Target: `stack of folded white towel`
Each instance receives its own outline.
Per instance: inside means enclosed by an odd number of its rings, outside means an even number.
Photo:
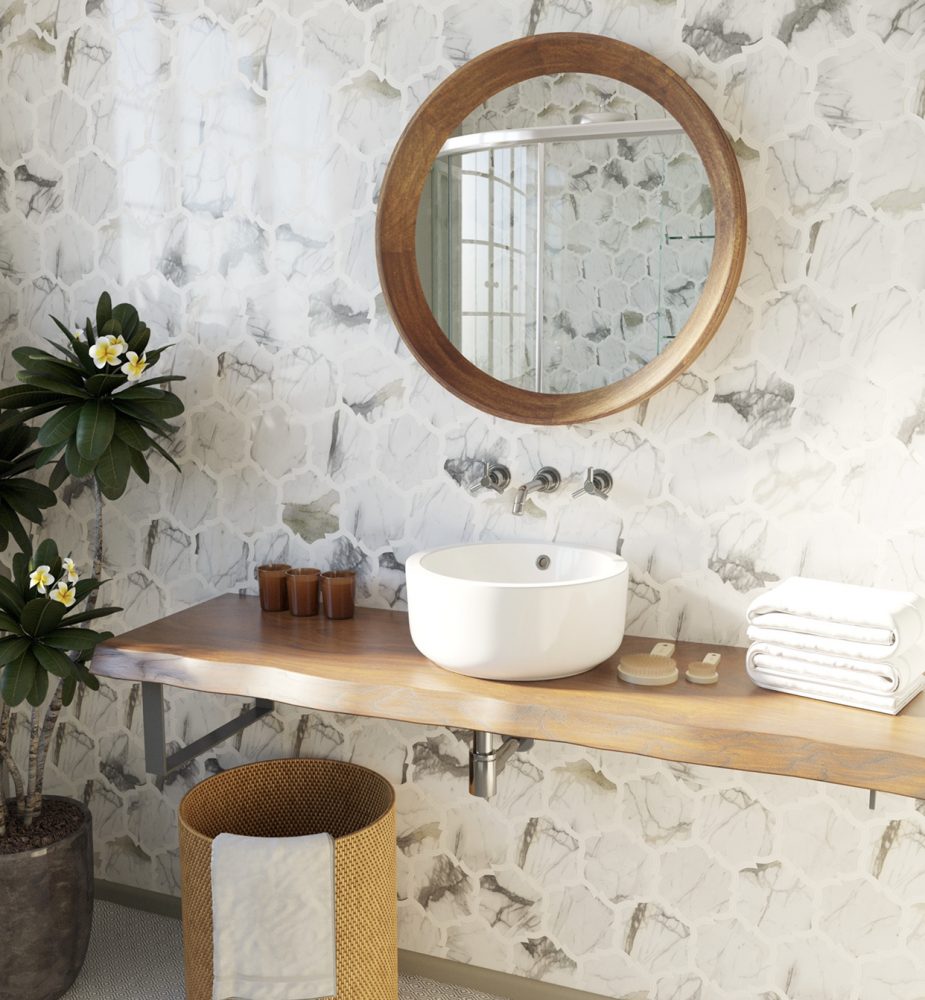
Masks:
[[[895,715],[925,686],[925,602],[916,594],[794,577],[754,600],[748,611],[748,638],[747,671],[755,683],[762,687]]]

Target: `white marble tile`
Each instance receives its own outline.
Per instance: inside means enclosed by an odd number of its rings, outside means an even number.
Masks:
[[[833,127],[853,131],[879,127],[882,122],[896,117],[903,111],[903,74],[901,66],[889,57],[885,49],[868,37],[861,35],[819,64],[816,105],[816,112]]]

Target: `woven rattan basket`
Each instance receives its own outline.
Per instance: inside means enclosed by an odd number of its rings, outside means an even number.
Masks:
[[[335,839],[335,873],[337,1000],[397,1000],[397,950],[395,800],[390,782],[369,769],[345,762],[310,759],[279,759],[251,764],[216,775],[195,786],[182,800],[179,813],[184,948],[187,1000],[212,1000],[212,937],[211,840],[221,832],[250,836],[301,836],[328,831]]]

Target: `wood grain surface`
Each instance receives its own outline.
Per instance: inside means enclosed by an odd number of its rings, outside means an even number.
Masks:
[[[618,654],[588,673],[556,681],[514,683],[479,680],[444,671],[424,658],[412,644],[405,613],[359,608],[354,619],[339,621],[260,612],[258,599],[227,594],[109,640],[98,648],[92,664],[97,675],[134,681],[147,680],[190,689],[246,697],[259,696],[302,707],[422,724],[472,728],[638,754],[669,760],[802,777],[925,797],[925,698],[918,696],[898,718],[758,689],[744,672],[745,649],[678,642],[676,656],[683,678],[664,688],[637,688],[617,678]],[[714,649],[722,654],[718,685],[696,686],[683,679],[684,666]],[[647,652],[656,640],[627,636],[620,652]]]
[[[709,342],[732,302],[744,259],[746,232],[746,205],[743,185],[732,143],[710,109],[684,79],[649,53],[613,39],[585,33],[549,33],[514,40],[478,56],[456,70],[421,104],[397,143],[382,183],[377,214],[376,246],[380,277],[386,302],[403,339],[422,366],[447,389],[480,410],[511,420],[544,425],[581,422],[608,415],[643,401],[688,368]],[[495,93],[540,74],[592,73],[620,80],[654,98],[683,127],[701,156],[711,187],[715,210],[715,239],[711,266],[703,291],[682,330],[666,349],[631,376],[604,387],[578,393],[560,394],[539,393],[505,384],[476,367],[455,348],[440,327],[427,302],[418,271],[415,246],[418,207],[425,182],[438,151],[467,115]]]

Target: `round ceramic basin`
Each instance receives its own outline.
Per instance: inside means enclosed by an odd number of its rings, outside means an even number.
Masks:
[[[439,666],[455,672],[488,679],[526,681],[570,676],[591,669],[617,651],[624,634],[629,566],[620,556],[598,549],[547,543],[483,543],[447,547],[416,553],[406,563],[408,602],[411,636],[419,651]]]

